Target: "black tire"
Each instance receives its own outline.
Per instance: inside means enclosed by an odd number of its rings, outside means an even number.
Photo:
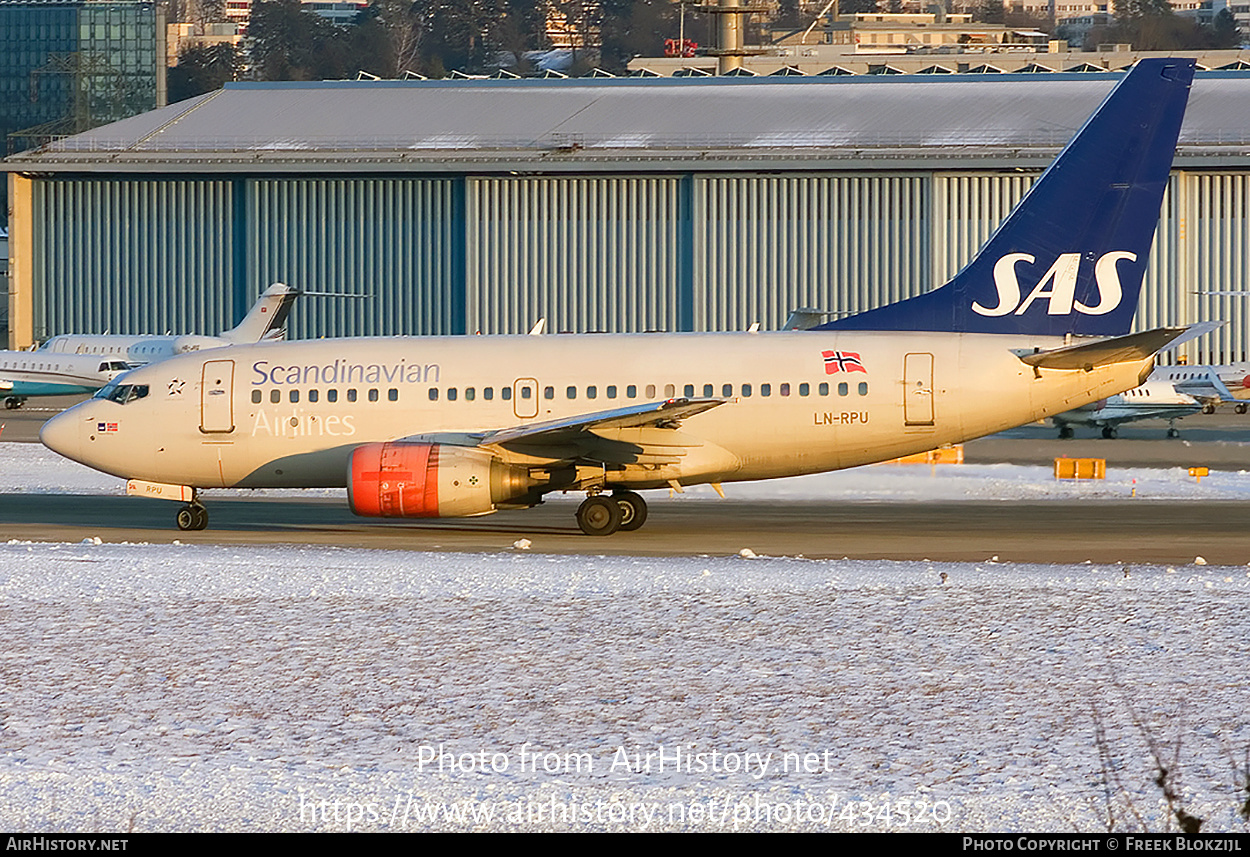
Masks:
[[[1243,414],[1247,413],[1247,406],[1245,403],[1236,405],[1234,409],[1236,414]]]
[[[647,518],[648,508],[642,496],[634,492],[624,491],[614,493],[613,497],[621,508],[622,514],[622,519],[619,529],[623,531],[635,531],[642,527]]]
[[[1112,426],[1107,426],[1102,429],[1102,437],[1105,439],[1116,439],[1118,436],[1118,432],[1116,428]]]
[[[176,515],[176,523],[179,529],[185,531],[195,531],[207,529],[208,521],[208,514],[206,508],[198,504],[183,506]]]
[[[614,498],[598,495],[587,498],[577,510],[577,520],[579,527],[585,534],[595,536],[605,536],[616,532],[621,526],[622,514],[620,506]]]
[[[1058,438],[1062,440],[1067,440],[1072,438],[1074,434],[1074,431],[1072,427],[1068,425],[1061,425],[1059,428]]]

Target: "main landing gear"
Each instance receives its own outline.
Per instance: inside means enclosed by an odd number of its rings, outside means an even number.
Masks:
[[[185,531],[193,531],[204,530],[208,524],[208,514],[206,509],[196,498],[178,510],[176,517],[176,523],[179,529]]]
[[[630,531],[637,530],[645,523],[647,516],[647,505],[639,494],[629,491],[618,491],[611,495],[597,494],[588,497],[579,507],[576,517],[580,529],[587,535],[604,536],[609,535],[619,530]]]
[[[9,396],[4,399],[4,404],[5,408],[11,410],[21,408],[23,403],[26,400],[22,397],[16,396]]]

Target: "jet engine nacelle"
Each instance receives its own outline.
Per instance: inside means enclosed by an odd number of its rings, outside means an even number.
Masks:
[[[380,517],[459,517],[485,514],[496,510],[500,505],[515,504],[528,493],[533,484],[526,468],[507,465],[491,452],[475,448],[433,443],[396,441],[363,445],[355,449],[350,456],[347,481],[350,508],[356,515]]]

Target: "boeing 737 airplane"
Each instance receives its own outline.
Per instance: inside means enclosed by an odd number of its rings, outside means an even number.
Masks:
[[[536,505],[551,491],[586,492],[576,523],[589,535],[641,527],[648,512],[640,490],[791,476],[862,465],[952,444],[1061,413],[1137,386],[1147,378],[1155,354],[1194,331],[1175,327],[1128,335],[1193,75],[1192,59],[1143,59],[1122,80],[971,262],[947,284],[924,295],[798,332],[344,339],[249,345],[173,358],[135,371],[45,424],[41,440],[60,454],[129,481],[128,492],[181,500],[178,527],[201,530],[208,522],[199,492],[212,487],[347,487],[350,507],[358,515],[405,518],[469,516]]]
[[[137,367],[179,354],[236,344],[257,342],[280,335],[295,299],[303,293],[282,283],[274,283],[258,298],[242,321],[235,327],[216,336],[190,334],[178,335],[109,335],[64,334],[56,336],[43,343],[38,350],[51,353],[113,355]]]
[[[240,343],[256,342],[281,333],[292,304],[302,292],[280,283],[275,283],[262,294],[239,325],[215,337],[198,335],[109,335],[67,334],[53,337],[34,351],[0,351],[0,391],[7,409],[19,408],[28,397],[70,395],[95,392],[123,371],[178,354]]]

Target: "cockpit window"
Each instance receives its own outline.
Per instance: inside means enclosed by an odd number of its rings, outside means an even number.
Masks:
[[[118,384],[112,383],[100,389],[93,398],[98,398],[119,403],[124,405],[132,401],[146,397],[149,393],[149,385]]]

